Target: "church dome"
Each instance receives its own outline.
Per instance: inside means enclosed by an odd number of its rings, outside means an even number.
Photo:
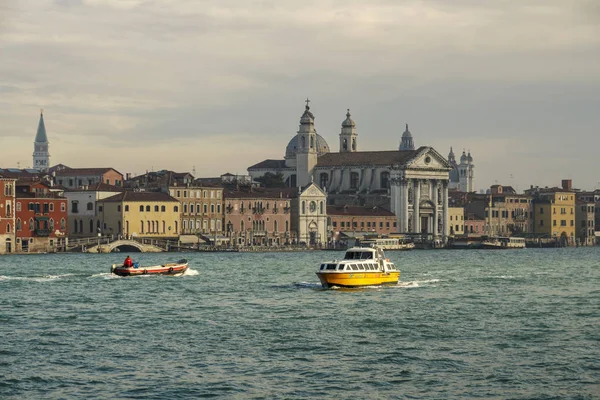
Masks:
[[[473,161],[473,159],[471,155],[470,150],[467,156],[467,161],[470,163],[474,162]]]
[[[463,152],[460,159],[461,164],[463,164],[467,163],[468,159],[467,155],[466,154],[464,150]]]
[[[403,134],[402,133],[402,138],[412,138],[412,135],[408,128],[408,126],[406,123],[406,128]]]
[[[286,151],[285,156],[286,159],[295,157],[297,152],[297,147],[298,137],[296,134],[289,142],[286,147]],[[322,154],[329,153],[330,149],[327,143],[323,137],[318,134],[316,136],[316,145],[318,157],[322,155]]]

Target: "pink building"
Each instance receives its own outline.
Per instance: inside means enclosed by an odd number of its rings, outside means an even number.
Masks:
[[[245,187],[237,189],[224,189],[224,234],[230,238],[230,244],[237,246],[254,245],[275,246],[294,242],[296,236],[290,231],[291,225],[291,200],[297,196],[297,188],[258,188]]]

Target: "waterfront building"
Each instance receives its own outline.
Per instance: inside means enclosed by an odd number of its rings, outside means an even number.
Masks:
[[[142,192],[126,191],[97,201],[97,213],[101,226],[101,233],[125,237],[134,236],[138,237],[172,239],[180,236],[181,206],[179,201],[166,193],[158,192]]]
[[[464,150],[460,158],[460,163],[457,163],[452,147],[451,148],[448,157],[448,161],[452,167],[452,169],[449,174],[449,185],[450,189],[454,189],[463,192],[475,192],[474,180],[475,176],[474,170],[475,168],[470,151],[466,154]]]
[[[314,181],[327,195],[327,205],[358,205],[384,207],[396,215],[398,231],[402,233],[424,234],[433,240],[441,239],[445,240],[449,232],[448,219],[448,194],[449,172],[453,168],[446,159],[431,147],[423,146],[415,150],[369,151],[359,151],[358,136],[355,123],[349,111],[342,123],[339,152],[331,152],[327,143],[317,132],[314,123],[315,118],[307,102],[305,110],[300,119],[300,128],[287,145],[284,160],[265,160],[248,168],[249,174],[255,179],[267,173],[281,173],[287,185],[291,187],[303,187]],[[413,135],[408,132],[404,137],[404,147],[408,148]]]
[[[64,248],[68,236],[67,213],[67,200],[63,195],[62,191],[53,190],[48,186],[41,182],[17,181],[16,186],[15,202],[16,218],[15,224],[16,230],[16,251],[25,252],[48,252],[57,251]]]
[[[16,179],[12,178],[7,178],[0,174],[0,254],[11,253],[15,251],[15,226],[16,222],[15,213],[15,193]]]
[[[67,189],[64,194],[68,202],[68,218],[69,238],[80,237],[86,237],[97,236],[98,233],[103,233],[103,224],[98,215],[97,201],[113,196],[117,193],[123,192],[123,188],[102,183],[97,183],[89,186],[83,186],[77,189]]]
[[[524,191],[533,196],[533,214],[534,218],[533,223],[535,234],[557,239],[564,245],[575,245],[575,193],[572,188],[571,180],[563,180],[561,189],[557,187],[551,188],[534,188]]]
[[[369,235],[387,235],[397,232],[397,225],[396,216],[390,211],[380,207],[351,206],[347,205],[340,206],[328,205],[327,209],[329,236],[334,243],[342,240],[345,238]]]
[[[275,246],[297,242],[298,234],[292,230],[291,217],[291,204],[297,194],[297,188],[255,188],[250,185],[233,185],[224,187],[224,223],[225,234],[229,239],[230,244],[236,246],[249,246],[254,245]]]
[[[465,234],[465,217],[464,219],[465,209],[462,207],[449,207],[448,210],[449,217],[450,235],[457,236],[461,236]]]
[[[43,110],[41,110],[40,115],[38,126],[34,143],[33,162],[32,167],[38,169],[41,171],[48,171],[50,165],[49,142],[47,136],[43,115]]]
[[[181,214],[181,233],[185,235],[197,235],[201,236],[208,241],[215,236],[221,236],[223,233],[223,205],[224,201],[223,196],[223,187],[212,185],[201,185],[193,183],[182,187],[175,185],[168,188],[170,195],[182,203]]]
[[[575,231],[577,245],[586,246],[591,246],[596,244],[595,227],[595,201],[589,201],[577,200],[576,203],[575,213],[576,225],[576,233]]]
[[[477,219],[484,219],[486,222],[483,233],[492,236],[510,236],[529,233],[533,232],[533,210],[532,197],[528,195],[519,194],[510,186],[492,185],[488,194],[471,194],[465,208],[468,215],[472,215]]]
[[[468,213],[464,222],[465,234],[469,236],[481,236],[487,233],[486,227],[487,229],[486,219],[478,217],[472,213]]]
[[[64,167],[59,169],[55,169],[53,172],[54,179],[56,184],[65,188],[76,188],[87,187],[99,183],[116,186],[123,186],[123,175],[115,169],[109,167],[103,168],[76,168]]]

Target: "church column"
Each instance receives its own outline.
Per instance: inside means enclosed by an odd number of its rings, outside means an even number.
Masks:
[[[413,219],[414,223],[414,232],[421,233],[420,209],[419,204],[421,195],[420,194],[420,180],[415,178],[415,190],[414,188],[415,197],[413,201],[414,217]]]
[[[448,181],[444,180],[442,184],[442,188],[443,218],[443,242],[446,243],[448,238],[449,232],[448,209]]]
[[[438,201],[438,189],[437,187],[438,181],[434,179],[435,180],[431,180],[432,194],[434,206],[433,229],[434,239],[438,237],[439,233],[438,232],[438,212],[439,208]]]
[[[409,212],[409,204],[408,189],[409,181],[403,176],[402,185],[402,189],[404,194],[402,197],[402,207],[400,211],[403,215],[403,229],[399,232],[409,232],[408,226]]]

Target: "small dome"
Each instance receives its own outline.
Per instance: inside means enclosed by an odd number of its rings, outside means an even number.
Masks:
[[[317,152],[318,156],[330,152],[330,148],[324,138],[318,134],[316,136],[316,144]],[[295,157],[297,151],[297,147],[298,136],[296,135],[291,139],[286,147],[286,151],[285,156],[286,159]]]
[[[473,159],[469,150],[468,154],[467,159],[469,163],[472,163],[473,161]]]
[[[466,163],[468,159],[467,155],[466,154],[464,150],[463,152],[460,159],[461,164]]]
[[[347,111],[346,118],[342,123],[342,127],[355,127],[355,122],[351,119],[351,115],[349,109]]]

